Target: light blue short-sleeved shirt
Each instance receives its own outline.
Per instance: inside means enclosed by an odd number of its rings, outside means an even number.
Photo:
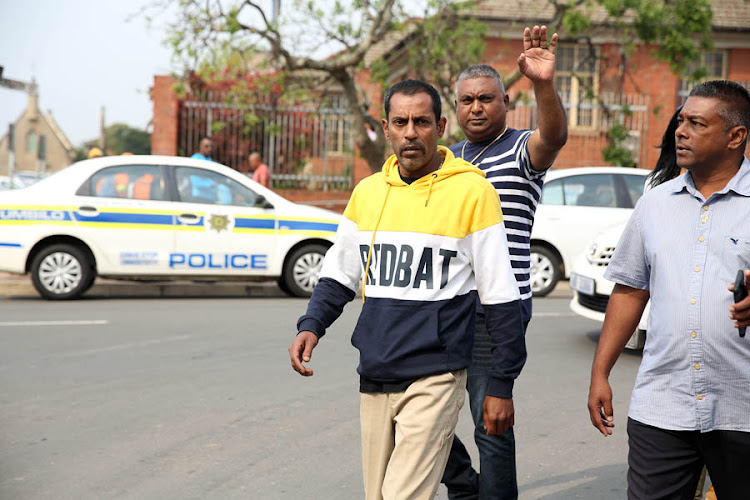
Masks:
[[[706,200],[695,187],[691,175],[687,173],[648,192],[639,201],[621,238],[605,275],[611,281],[650,292],[651,303],[646,342],[630,404],[629,417],[646,424],[665,429],[710,431],[719,430],[750,431],[750,335],[741,339],[729,316],[729,307],[733,302],[733,294],[727,289],[740,269],[750,269],[750,162],[745,158],[738,172],[723,189]]]

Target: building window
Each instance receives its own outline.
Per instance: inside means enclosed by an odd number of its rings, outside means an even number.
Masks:
[[[33,131],[28,133],[26,140],[26,150],[28,153],[37,154],[38,150],[38,135]]]
[[[556,57],[555,84],[561,96],[568,114],[570,126],[574,128],[595,128],[598,118],[598,110],[592,97],[598,93],[598,87],[599,83],[597,67],[597,62],[599,58],[599,48],[580,45],[567,45],[563,44],[557,47]]]
[[[707,72],[706,76],[698,81],[687,79],[680,79],[678,83],[677,102],[677,106],[684,104],[691,90],[696,84],[711,80],[721,80],[726,79],[728,58],[725,50],[705,52],[698,61],[694,61],[688,66],[687,71],[688,75],[695,73],[699,69],[704,67]]]
[[[341,154],[350,153],[352,149],[351,127],[348,111],[348,101],[344,95],[340,94],[332,94],[328,96],[327,109],[321,110],[321,116],[327,121],[326,126],[328,133],[328,150],[330,153]]]

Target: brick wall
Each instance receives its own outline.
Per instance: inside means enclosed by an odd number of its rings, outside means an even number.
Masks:
[[[151,146],[152,154],[177,156],[177,151],[179,100],[174,89],[175,81],[171,76],[154,76],[154,85],[151,90],[151,98],[153,102],[153,132],[151,136]]]

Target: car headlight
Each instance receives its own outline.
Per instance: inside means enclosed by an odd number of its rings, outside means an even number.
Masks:
[[[587,253],[587,257],[590,262],[592,262],[594,256],[595,256],[598,249],[598,243],[594,243],[588,248]]]

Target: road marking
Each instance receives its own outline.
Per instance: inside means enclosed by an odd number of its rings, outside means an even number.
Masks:
[[[543,317],[573,317],[578,315],[571,312],[534,312],[532,314],[532,318]]]
[[[191,337],[188,335],[177,335],[160,339],[153,339],[140,342],[117,344],[111,346],[74,352],[62,353],[53,357],[67,358],[83,356],[130,349],[135,348],[142,348],[165,343],[186,340]]]
[[[105,325],[110,322],[107,320],[58,320],[54,321],[24,321],[4,322],[0,322],[0,326],[67,326],[90,325]]]

